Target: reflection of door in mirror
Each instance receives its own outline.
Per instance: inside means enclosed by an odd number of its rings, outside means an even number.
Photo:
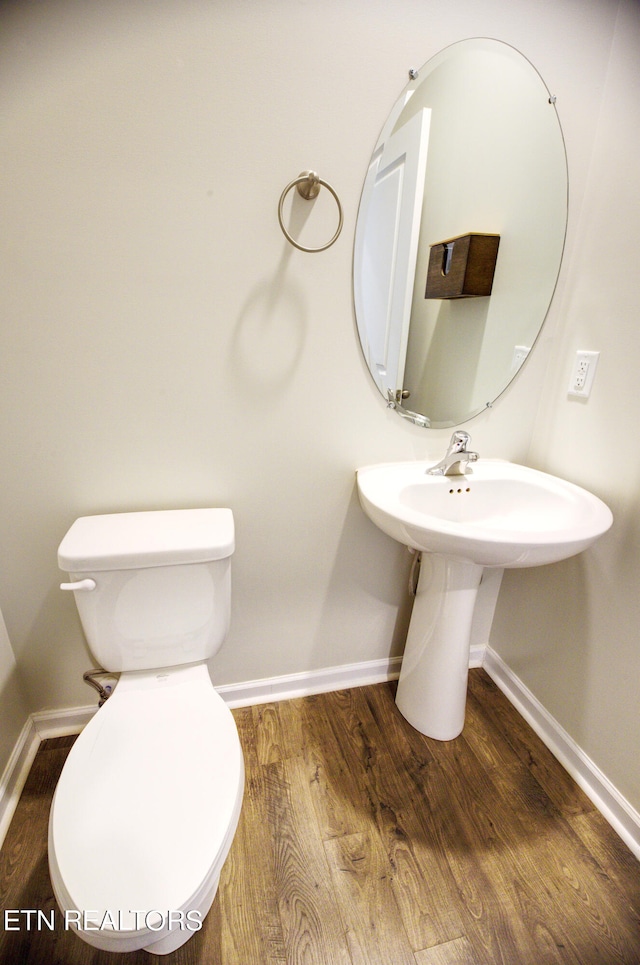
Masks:
[[[386,398],[389,388],[393,395],[403,388],[403,383],[424,188],[430,117],[430,110],[422,109],[392,135],[373,157],[368,172],[363,193],[367,198],[367,219],[359,224],[356,233],[354,260],[358,267],[354,292],[357,319],[367,318],[366,330],[361,330],[360,335],[368,365],[377,385]]]

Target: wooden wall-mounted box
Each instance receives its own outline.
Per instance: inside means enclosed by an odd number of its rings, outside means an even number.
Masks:
[[[431,246],[426,285],[425,298],[447,299],[486,296],[491,294],[500,238],[498,234],[468,233]]]

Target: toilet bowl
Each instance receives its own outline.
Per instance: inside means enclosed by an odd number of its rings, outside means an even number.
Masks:
[[[222,866],[231,846],[240,813],[244,784],[243,757],[233,716],[212,685],[205,659],[217,651],[226,635],[230,602],[229,558],[234,549],[233,518],[229,510],[186,510],[88,517],[76,521],[59,547],[59,565],[71,574],[73,590],[89,646],[104,669],[121,675],[114,691],[78,737],[69,754],[55,792],[49,823],[49,869],[54,892],[67,926],[93,947],[116,952],[144,949],[159,955],[175,950],[199,930],[215,896]]]

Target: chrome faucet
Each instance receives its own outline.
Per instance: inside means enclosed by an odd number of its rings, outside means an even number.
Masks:
[[[472,472],[469,463],[477,461],[480,455],[476,452],[467,450],[467,446],[471,441],[470,435],[464,431],[455,431],[452,436],[446,454],[438,463],[426,470],[428,474],[449,476],[456,475],[462,475]]]

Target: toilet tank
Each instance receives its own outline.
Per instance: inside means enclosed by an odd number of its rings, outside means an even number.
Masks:
[[[58,565],[69,574],[74,596],[89,648],[101,668],[113,672],[144,670],[195,663],[213,657],[223,642],[229,627],[231,579],[230,560],[235,544],[233,515],[230,509],[214,508],[112,514],[77,518],[58,547]]]

